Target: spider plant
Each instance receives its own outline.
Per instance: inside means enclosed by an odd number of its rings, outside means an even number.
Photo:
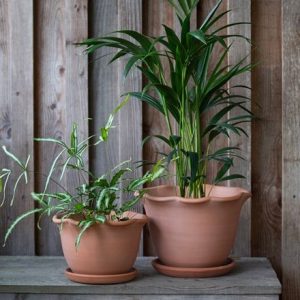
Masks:
[[[127,219],[122,214],[129,210],[140,200],[144,193],[142,188],[143,184],[149,183],[161,176],[164,171],[162,161],[155,163],[152,169],[139,178],[130,178],[130,174],[133,173],[133,169],[129,167],[129,160],[120,164],[107,173],[99,176],[90,172],[85,162],[89,147],[96,147],[101,143],[107,140],[110,129],[114,127],[113,122],[114,115],[128,100],[128,96],[109,117],[107,124],[101,129],[98,137],[94,135],[87,138],[81,141],[78,140],[78,127],[75,123],[70,134],[70,143],[52,138],[36,138],[36,142],[52,143],[57,144],[60,148],[59,152],[55,157],[46,178],[45,187],[41,193],[32,192],[32,199],[38,203],[38,207],[28,211],[19,216],[10,226],[5,235],[4,244],[17,224],[24,219],[33,214],[39,214],[38,225],[41,217],[45,215],[49,217],[54,214],[62,214],[62,219],[74,216],[80,216],[81,220],[79,223],[80,231],[75,242],[78,247],[83,233],[95,223],[104,223],[108,220],[123,221]],[[28,177],[32,171],[28,169],[29,156],[25,163],[14,154],[3,146],[2,148],[5,154],[16,164],[20,167],[20,172],[13,186],[13,195],[10,203],[12,206],[17,188],[22,179],[27,183]],[[67,190],[60,182],[66,174],[67,169],[78,174],[81,182],[73,192]],[[5,192],[12,170],[4,168],[0,172],[0,190],[3,194],[2,205],[5,201]],[[60,190],[59,192],[53,192],[49,191],[49,185],[50,181],[57,185]],[[122,192],[129,195],[129,200],[124,203],[120,203],[119,199]],[[56,169],[60,172],[60,178],[55,180],[53,174]],[[58,161],[64,161],[60,165]]]
[[[132,30],[122,30],[107,36],[88,39],[79,44],[86,47],[85,52],[90,54],[103,47],[109,47],[117,50],[109,63],[113,62],[126,55],[129,59],[124,68],[125,78],[132,68],[138,68],[146,79],[146,83],[142,91],[130,91],[128,94],[148,104],[163,114],[168,130],[168,136],[155,135],[170,146],[170,152],[165,154],[169,162],[174,162],[176,167],[176,177],[181,196],[194,198],[205,196],[205,185],[207,176],[208,164],[214,161],[218,162],[219,168],[214,176],[213,184],[238,178],[244,178],[239,174],[228,175],[228,171],[233,164],[233,157],[240,157],[237,147],[226,147],[214,149],[214,141],[221,135],[228,137],[232,134],[247,134],[240,124],[251,121],[252,113],[247,109],[246,104],[250,99],[234,91],[250,88],[241,84],[229,87],[227,85],[231,79],[250,70],[252,66],[243,59],[235,65],[227,65],[226,60],[230,46],[229,41],[233,38],[241,38],[250,43],[247,37],[240,35],[231,35],[223,33],[226,28],[248,23],[244,22],[232,23],[217,28],[217,21],[225,18],[230,11],[217,13],[222,0],[218,1],[197,30],[191,30],[191,15],[200,0],[168,0],[176,11],[181,27],[181,32],[178,36],[173,29],[163,24],[165,33],[163,36],[151,37]],[[222,50],[217,59],[213,59],[214,49],[221,46]],[[163,65],[163,60],[168,61],[169,71]],[[230,112],[236,110],[234,117],[230,117]]]

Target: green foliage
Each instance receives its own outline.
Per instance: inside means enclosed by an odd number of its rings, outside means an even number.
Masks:
[[[78,247],[83,233],[94,224],[99,223],[104,223],[108,220],[123,221],[124,219],[123,214],[137,204],[143,195],[143,184],[149,183],[162,176],[164,172],[164,165],[162,160],[157,162],[152,169],[139,178],[133,178],[133,170],[129,166],[130,161],[126,161],[113,168],[109,173],[98,176],[90,172],[85,163],[85,158],[88,154],[89,147],[95,147],[100,143],[106,141],[108,136],[109,130],[114,127],[113,122],[114,116],[120,108],[128,102],[129,95],[114,111],[110,116],[104,130],[100,130],[99,137],[91,136],[82,141],[79,141],[78,134],[78,126],[74,122],[69,139],[69,143],[52,138],[36,138],[35,141],[40,142],[57,144],[59,148],[58,153],[54,158],[47,175],[44,189],[42,193],[32,192],[32,199],[38,203],[38,208],[30,210],[19,216],[10,226],[6,233],[4,244],[17,224],[29,216],[36,213],[40,215],[39,220],[42,216],[46,216],[50,217],[54,214],[59,214],[64,218],[72,216],[80,216],[81,220],[79,224],[80,231],[75,243]],[[60,172],[59,181],[66,175],[68,169],[77,172],[81,182],[73,192],[69,192],[57,181],[53,177],[54,171]],[[12,153],[3,147],[5,154],[17,164],[21,168],[21,172],[17,179],[14,183],[12,203],[19,181],[24,177],[26,184],[28,179],[28,166],[30,155],[24,163]],[[5,193],[8,180],[12,172],[11,170],[4,168],[0,172],[0,192],[4,193],[2,204],[5,200]],[[62,190],[58,192],[49,192],[49,185],[50,181],[54,183]],[[122,203],[120,200],[121,194],[126,196],[127,201]],[[57,163],[63,159],[62,165]],[[97,141],[92,141],[95,137]],[[38,221],[37,227],[40,228]]]
[[[21,172],[19,173],[13,188],[13,192],[12,197],[10,201],[10,205],[12,206],[15,198],[16,189],[20,181],[21,181],[23,177],[26,184],[28,183],[28,166],[30,159],[30,155],[28,156],[26,161],[24,163],[19,160],[16,155],[11,152],[4,146],[2,146],[2,148],[4,152],[9,158],[15,162],[17,166],[21,169]],[[6,187],[9,179],[11,175],[11,170],[6,168],[3,168],[0,172],[0,192],[3,192],[3,196],[2,201],[0,206],[2,206],[4,203],[6,199]],[[3,178],[4,180],[4,185],[3,182]]]
[[[117,60],[125,55],[129,58],[124,70],[125,78],[133,67],[140,70],[147,82],[143,90],[128,92],[128,94],[148,104],[163,114],[169,131],[169,136],[155,136],[170,146],[170,152],[164,154],[168,161],[176,164],[176,174],[181,196],[199,197],[205,195],[206,175],[209,163],[216,160],[221,166],[215,175],[214,184],[226,180],[230,180],[243,177],[238,174],[226,175],[233,163],[233,157],[239,157],[237,148],[226,148],[214,150],[214,142],[218,137],[223,136],[247,134],[240,125],[245,122],[251,121],[253,114],[245,107],[249,99],[243,95],[234,91],[249,88],[243,85],[227,87],[228,82],[239,75],[251,70],[251,65],[245,63],[245,59],[229,67],[226,62],[227,54],[230,48],[228,40],[234,38],[241,38],[249,42],[247,37],[240,35],[229,35],[222,32],[225,28],[249,23],[239,22],[230,24],[220,27],[216,27],[217,21],[225,18],[230,11],[226,11],[218,14],[218,9],[222,0],[217,3],[197,30],[191,30],[190,25],[191,13],[200,0],[168,0],[175,9],[181,26],[181,32],[178,36],[173,29],[164,25],[165,35],[156,37],[152,37],[130,30],[123,30],[108,36],[88,39],[79,44],[86,46],[86,52],[90,54],[103,47],[109,47],[117,50],[110,62]],[[223,49],[220,53],[215,53],[216,46]],[[163,65],[163,60],[168,62],[168,71]],[[171,118],[175,118],[176,126],[172,125]],[[234,117],[230,117],[231,111],[235,111]]]

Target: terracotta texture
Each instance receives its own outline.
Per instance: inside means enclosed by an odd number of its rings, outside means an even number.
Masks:
[[[160,273],[161,273],[168,276],[184,278],[203,278],[221,276],[226,274],[232,270],[235,266],[235,262],[231,259],[227,259],[227,261],[225,265],[215,267],[201,268],[192,268],[174,267],[168,266],[161,264],[159,260],[155,258],[152,262],[153,267]]]
[[[65,272],[65,276],[70,280],[76,282],[88,284],[111,284],[127,282],[133,280],[137,275],[137,270],[133,268],[129,272],[120,274],[108,275],[89,275],[73,273],[69,267]]]
[[[202,268],[215,267],[225,265],[228,257],[233,246],[237,230],[241,208],[245,201],[250,197],[250,193],[240,188],[215,186],[206,185],[206,193],[207,197],[196,199],[178,197],[178,189],[173,186],[160,186],[147,189],[147,193],[144,196],[144,205],[149,221],[150,234],[158,257],[161,263],[167,266],[186,268]]]
[[[64,219],[62,224],[59,216],[53,216],[53,222],[59,225],[63,252],[68,265],[73,273],[91,275],[110,275],[128,273],[132,268],[137,256],[142,228],[147,222],[147,217],[142,214],[131,212],[127,212],[129,220],[120,222],[114,221],[109,221],[104,224],[95,224],[83,234],[79,247],[76,250],[75,241],[80,230],[77,225],[79,221],[72,219]]]

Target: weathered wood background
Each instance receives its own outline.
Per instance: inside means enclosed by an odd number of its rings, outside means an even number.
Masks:
[[[125,91],[141,89],[143,82],[139,73],[132,72],[129,79],[124,83],[121,72],[124,61],[106,67],[109,51],[98,53],[89,61],[80,48],[72,45],[88,36],[96,36],[122,28],[136,29],[150,35],[161,34],[161,22],[179,29],[174,13],[165,0],[0,0],[0,144],[5,145],[22,157],[35,152],[30,168],[38,172],[46,172],[57,148],[32,144],[33,136],[52,136],[57,138],[66,137],[74,120],[79,124],[81,136],[96,131],[105,121],[108,114],[118,103],[120,94]],[[299,26],[300,4],[299,0],[224,0],[221,10],[232,9],[227,21],[252,21],[252,25],[239,27],[239,33],[251,36],[253,41],[252,61],[259,62],[253,73],[242,78],[243,83],[252,85],[252,109],[258,118],[247,128],[251,132],[250,139],[232,139],[231,144],[241,146],[248,160],[236,163],[236,169],[247,176],[247,180],[233,183],[242,185],[252,191],[253,197],[243,209],[234,255],[268,256],[284,286],[283,299],[300,299],[300,147],[300,40]],[[90,153],[89,162],[91,168],[97,172],[105,171],[112,165],[131,157],[135,160],[146,159],[155,159],[162,145],[154,140],[142,150],[141,144],[142,136],[166,131],[159,115],[150,108],[132,100],[129,105],[118,115],[117,122],[120,126],[114,131],[108,144],[100,151]],[[43,231],[37,230],[32,217],[18,227],[5,248],[0,248],[0,254],[61,255],[61,250],[57,228],[49,222],[43,222]],[[31,189],[40,190],[45,178],[32,174],[29,184],[20,188],[14,207],[7,205],[0,209],[0,234],[2,238],[8,226],[16,216],[35,205],[30,197]],[[250,52],[250,45],[236,42],[228,57],[228,62],[232,63]],[[195,28],[217,0],[202,0],[193,20]],[[144,241],[144,255],[154,253],[146,231]],[[1,152],[0,157],[0,167],[11,165]],[[63,183],[67,186],[73,186],[77,179],[71,176]],[[88,117],[92,117],[94,121],[88,121]]]

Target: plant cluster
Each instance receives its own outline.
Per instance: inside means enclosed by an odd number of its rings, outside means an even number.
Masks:
[[[128,96],[116,109],[109,117],[106,125],[100,129],[100,133],[98,137],[94,135],[89,137],[82,141],[78,141],[78,128],[74,123],[70,136],[69,144],[61,140],[50,138],[35,138],[36,142],[53,143],[58,145],[60,149],[53,161],[48,174],[46,176],[45,186],[43,192],[32,192],[32,198],[38,203],[38,207],[28,211],[18,217],[10,226],[5,236],[5,243],[17,224],[27,217],[33,214],[39,214],[39,222],[42,215],[50,216],[54,214],[61,214],[63,219],[76,216],[80,217],[79,227],[80,231],[75,243],[78,247],[83,233],[95,223],[104,223],[108,220],[123,221],[127,219],[122,214],[131,209],[143,196],[144,192],[142,188],[144,184],[152,182],[163,175],[164,169],[163,162],[160,161],[153,166],[151,170],[147,172],[140,178],[131,178],[130,176],[133,172],[132,168],[128,167],[129,161],[123,162],[107,173],[100,176],[96,175],[89,171],[85,163],[85,158],[90,147],[96,146],[108,139],[109,132],[113,125],[114,114],[129,100]],[[11,158],[20,168],[20,172],[13,188],[13,195],[10,202],[12,206],[15,197],[15,193],[22,178],[27,182],[30,171],[28,167],[30,155],[24,163],[15,155],[3,146],[3,150],[7,156]],[[76,187],[74,192],[68,191],[60,182],[67,173],[67,169],[76,172],[79,176],[81,183]],[[4,167],[0,172],[0,192],[3,192],[2,206],[6,200],[5,193],[7,184],[13,171]],[[58,192],[49,192],[49,185],[51,181],[61,190]],[[119,201],[121,194],[128,195],[129,200],[123,203]],[[53,174],[56,169],[60,174],[59,181],[55,180]]]
[[[142,91],[133,91],[128,94],[150,105],[163,115],[169,132],[167,136],[155,135],[170,147],[169,153],[163,154],[169,162],[175,162],[177,183],[179,187],[181,196],[195,198],[205,196],[205,185],[207,178],[208,164],[214,161],[220,165],[212,184],[243,177],[239,174],[228,175],[228,171],[233,165],[233,158],[239,156],[237,147],[225,147],[218,149],[213,149],[214,141],[223,134],[227,139],[231,134],[247,134],[241,126],[242,123],[251,121],[252,115],[246,104],[250,99],[236,91],[250,88],[243,85],[227,86],[230,80],[250,70],[252,66],[246,63],[244,59],[232,66],[227,65],[226,58],[231,45],[227,42],[232,38],[241,38],[249,42],[248,38],[241,35],[231,35],[222,33],[229,27],[247,23],[245,22],[232,23],[220,27],[216,27],[217,22],[228,15],[229,10],[218,14],[218,9],[222,0],[218,2],[197,30],[191,30],[191,13],[200,0],[168,0],[175,9],[181,25],[181,32],[179,36],[173,30],[164,24],[165,35],[155,37],[148,36],[135,31],[127,30],[118,31],[108,36],[88,39],[79,44],[86,46],[86,52],[90,54],[101,48],[106,47],[117,49],[110,63],[115,61],[124,56],[128,56],[128,61],[124,68],[125,78],[133,67],[139,69],[147,81]],[[214,50],[219,46],[223,49],[215,62]],[[168,61],[169,71],[164,66],[162,61]],[[230,117],[230,112],[236,110],[234,116]],[[171,120],[175,119],[175,126]]]

